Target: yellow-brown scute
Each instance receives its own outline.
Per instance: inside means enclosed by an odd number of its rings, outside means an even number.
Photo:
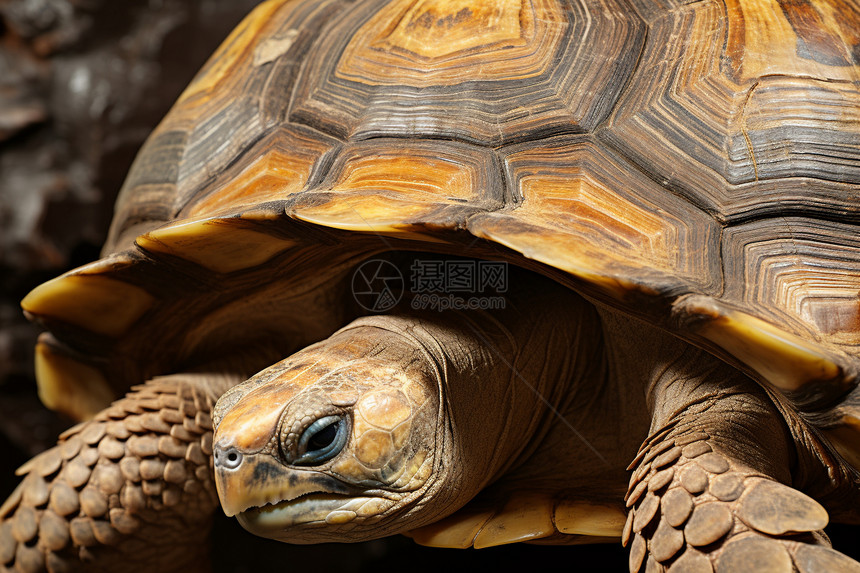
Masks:
[[[481,67],[482,77],[503,80],[537,75],[544,69],[546,58],[557,46],[567,25],[557,8],[546,2],[538,2],[536,6],[517,0],[481,3],[465,0],[423,0],[391,3],[358,31],[346,49],[337,71],[338,75],[355,76],[364,71],[362,80],[371,83],[409,82],[418,85],[433,85],[462,82],[464,74]],[[378,65],[383,62],[400,63],[399,67]],[[398,76],[384,77],[396,69]]]
[[[260,6],[220,49],[150,139],[128,177],[106,251],[120,254],[136,235],[161,228],[137,245],[123,270],[114,264],[86,272],[110,280],[155,276],[132,269],[153,262],[156,271],[182,261],[182,273],[198,282],[175,290],[166,276],[139,281],[145,296],[128,316],[124,297],[103,304],[100,286],[72,272],[30,310],[73,339],[94,334],[120,340],[120,353],[136,363],[181,362],[168,341],[151,354],[126,338],[160,327],[167,316],[210,320],[227,301],[207,299],[213,285],[260,285],[264,276],[290,276],[289,284],[308,282],[325,268],[403,246],[387,236],[410,239],[412,246],[451,253],[495,242],[512,264],[540,263],[551,272],[570,275],[573,288],[709,348],[739,366],[750,367],[747,354],[770,361],[749,336],[744,354],[697,333],[704,314],[669,314],[686,296],[709,297],[718,308],[744,313],[809,342],[821,360],[833,364],[834,380],[798,380],[812,398],[796,401],[809,412],[839,403],[858,372],[857,209],[858,65],[855,50],[860,13],[852,3],[733,0],[684,3],[673,8],[612,0],[563,2],[548,0],[394,0],[387,2],[269,2]],[[100,319],[63,301],[98,301]],[[277,329],[304,346],[303,329]],[[188,237],[181,226],[213,217]],[[112,364],[107,377],[133,368]],[[255,299],[238,320],[262,305]],[[367,233],[332,234],[331,228]]]
[[[384,46],[391,52],[409,52],[420,58],[434,62],[438,67],[441,61],[452,60],[458,63],[457,53],[475,52],[526,47],[534,38],[534,12],[520,0],[508,0],[490,3],[477,3],[467,0],[426,0],[418,2],[393,4],[389,12],[400,13],[395,25],[386,27],[370,46]],[[541,14],[548,12],[547,6],[539,6]]]

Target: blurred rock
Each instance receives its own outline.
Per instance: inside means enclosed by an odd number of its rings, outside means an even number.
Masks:
[[[9,40],[0,48],[0,142],[9,138],[28,126],[46,121],[48,116],[47,104],[42,92],[46,81],[47,67],[44,63],[36,58],[26,49]]]
[[[0,391],[14,379],[18,384],[22,376],[32,376],[32,351],[35,329],[26,324],[18,306],[19,299],[40,282],[96,257],[107,230],[116,194],[139,146],[220,41],[257,2],[253,0],[126,0],[117,3],[100,0],[0,0],[0,274]]]

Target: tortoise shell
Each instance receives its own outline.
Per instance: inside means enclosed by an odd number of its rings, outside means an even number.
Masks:
[[[207,63],[142,149],[122,189],[104,258],[36,288],[23,302],[25,310],[52,330],[38,344],[38,376],[44,402],[82,419],[97,411],[128,386],[203,358],[236,341],[248,343],[263,335],[280,335],[298,349],[343,325],[343,304],[311,305],[328,285],[339,284],[345,298],[350,269],[377,253],[400,250],[439,252],[506,261],[550,276],[593,300],[638,316],[716,354],[758,379],[822,431],[845,458],[860,468],[860,393],[856,390],[860,359],[860,209],[860,11],[855,4],[738,0],[652,2],[647,0],[503,0],[486,4],[467,0],[269,2],[255,9]]]

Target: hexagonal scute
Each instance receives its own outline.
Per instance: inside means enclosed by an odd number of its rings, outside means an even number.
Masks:
[[[860,12],[849,3],[824,3],[730,0],[694,3],[666,13],[654,20],[640,64],[602,136],[657,180],[688,197],[691,201],[727,222],[789,211],[811,213],[857,219],[856,210],[847,208],[856,202],[860,177],[860,66],[857,61],[857,30],[860,25]]]
[[[504,205],[504,184],[500,176],[501,168],[494,153],[484,147],[449,141],[387,139],[381,138],[345,145],[336,157],[324,179],[309,186],[307,190],[294,197],[287,206],[287,212],[291,217],[335,228],[415,238],[437,242],[442,239],[433,236],[441,228],[453,229],[464,225],[467,217],[475,212],[498,209]]]
[[[121,191],[109,238],[105,248],[109,252],[130,245],[136,236],[151,230],[174,218],[182,208],[206,195],[213,186],[218,187],[218,176],[233,163],[247,164],[238,159],[262,139],[277,140],[279,135],[296,138],[304,144],[309,136],[298,131],[278,133],[278,129],[286,115],[289,97],[299,64],[322,23],[330,16],[337,2],[301,3],[270,3],[261,4],[233,31],[199,72],[161,123],[148,138],[131,169]],[[296,150],[294,141],[287,149],[306,159],[309,152]]]
[[[182,205],[197,194],[210,180],[244,153],[252,144],[284,122],[297,71],[320,27],[331,15],[337,4],[333,2],[315,3],[267,3],[260,6],[226,40],[182,95],[167,119],[186,128],[188,137],[178,172],[178,204]]]
[[[590,131],[608,115],[626,81],[644,42],[644,26],[636,14],[615,0],[577,0],[567,3],[544,0],[508,0],[484,3],[444,0],[404,0],[386,3],[372,1],[350,8],[324,28],[299,81],[289,119],[344,138],[363,139],[384,136],[443,138],[488,145],[496,145],[564,133]]]
[[[273,129],[242,153],[245,157],[240,161],[230,163],[226,168],[181,205],[180,217],[202,217],[235,212],[272,201],[282,201],[303,189],[310,178],[316,164],[340,143],[336,140],[301,126],[287,124]]]
[[[610,150],[604,149],[589,136],[546,141],[540,145],[526,144],[503,149],[509,181],[518,204],[515,208],[472,216],[467,225],[474,234],[503,244],[526,255],[603,286],[623,297],[636,285],[647,290],[715,292],[721,285],[718,256],[718,225],[709,215],[651,181]]]
[[[786,217],[756,221],[726,229],[723,235],[723,259],[726,263],[726,299],[756,311],[762,317],[776,324],[793,324],[796,332],[837,346],[854,353],[860,344],[860,304],[857,294],[860,289],[860,239],[855,225],[796,217]]]

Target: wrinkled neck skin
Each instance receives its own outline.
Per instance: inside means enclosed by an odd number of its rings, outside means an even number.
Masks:
[[[563,359],[576,341],[573,335],[580,317],[565,317],[571,320],[559,328],[546,328],[546,316],[539,313],[516,313],[516,317],[502,316],[503,323],[486,313],[446,317],[429,317],[408,332],[433,361],[437,372],[441,406],[437,423],[443,434],[432,485],[426,492],[434,502],[420,521],[429,523],[451,513],[525,459],[530,445],[542,439],[553,422],[549,410],[558,408],[564,400],[575,365]],[[388,321],[391,317],[376,317],[365,321]],[[457,329],[447,326],[450,318],[455,318]]]
[[[615,311],[603,310],[602,316],[615,377],[624,377],[641,381],[651,419],[649,436],[673,426],[679,431],[686,427],[708,432],[712,443],[739,462],[786,483],[791,483],[790,468],[795,464],[792,433],[800,436],[805,431],[799,427],[791,428],[792,420],[783,417],[787,412],[779,408],[772,396],[748,376],[707,352],[643,322]]]
[[[293,543],[366,540],[408,531],[449,515],[514,466],[525,462],[556,420],[548,413],[569,403],[570,383],[582,373],[582,362],[571,348],[596,347],[600,341],[582,335],[582,326],[592,306],[560,286],[545,292],[527,292],[518,308],[513,297],[504,311],[426,313],[408,316],[377,316],[360,318],[328,338],[267,369],[224,394],[214,411],[216,479],[222,504],[228,515],[236,514],[244,527],[257,534]],[[344,420],[345,445],[333,457],[306,464],[308,441],[305,436],[314,420]]]

